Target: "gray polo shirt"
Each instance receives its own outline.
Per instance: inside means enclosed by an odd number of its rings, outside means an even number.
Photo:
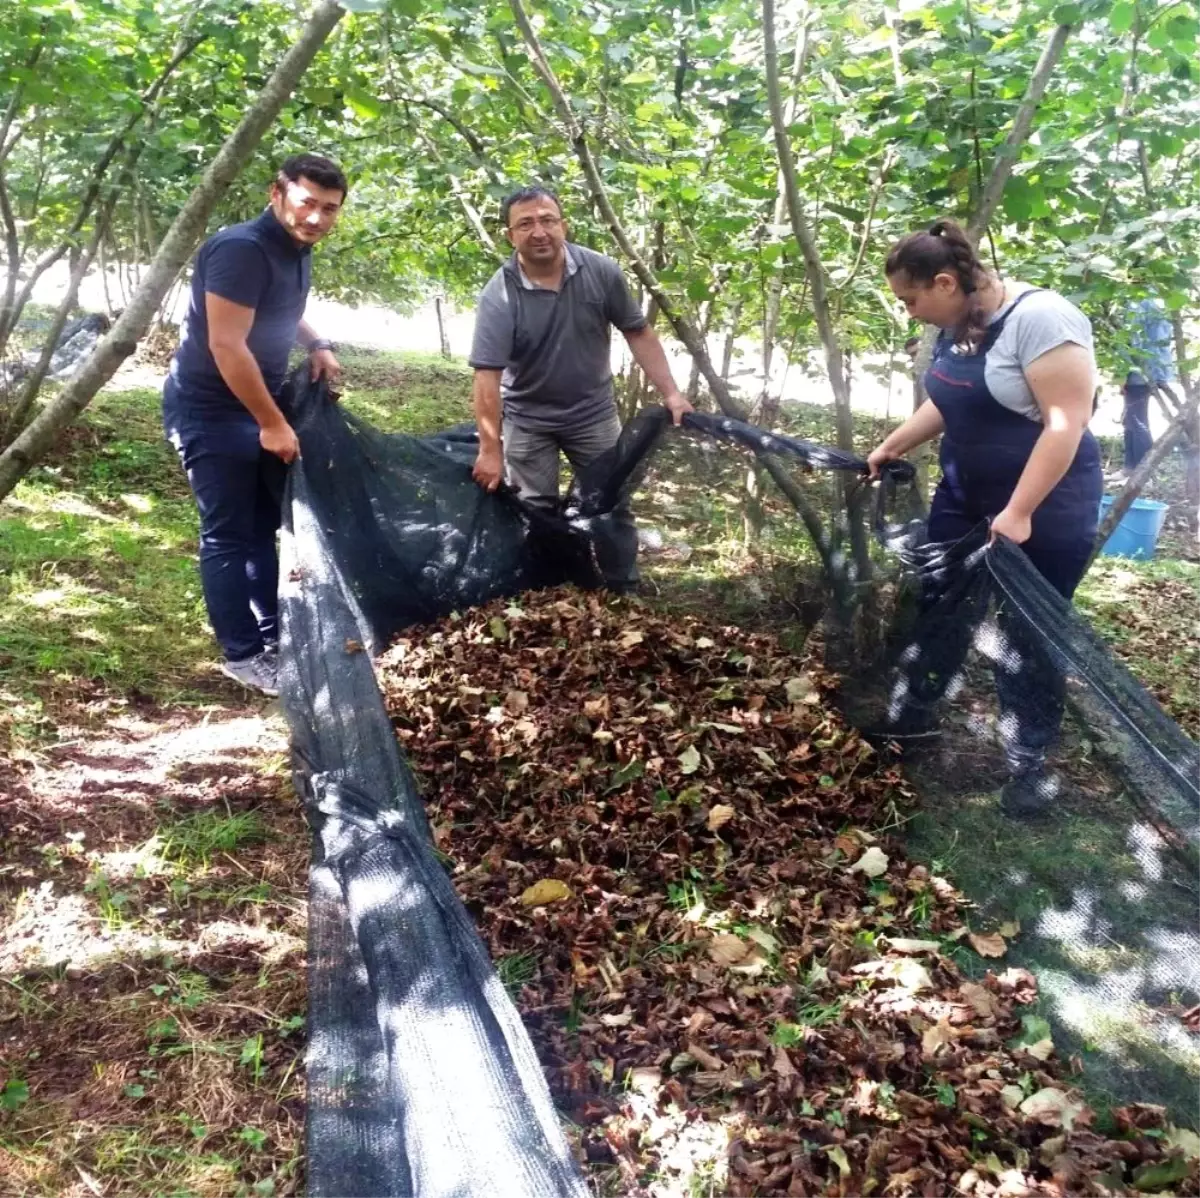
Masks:
[[[641,330],[647,323],[616,261],[577,245],[566,243],[567,262],[560,291],[538,287],[524,275],[515,253],[491,278],[480,294],[470,364],[474,369],[503,369],[501,388],[505,420],[534,431],[582,427],[609,417],[614,410],[610,352],[611,327],[627,332]]]

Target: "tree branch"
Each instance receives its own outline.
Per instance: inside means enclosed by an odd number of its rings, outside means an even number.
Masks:
[[[435,112],[450,124],[467,143],[483,165],[487,166],[488,158],[486,147],[476,134],[443,105],[435,100],[408,95],[396,95],[393,100],[403,103],[424,107]]]
[[[783,293],[783,269],[775,272],[770,284],[764,306],[762,338],[763,342],[762,359],[763,383],[757,407],[765,410],[767,406],[771,367]],[[806,68],[810,44],[808,23],[804,22],[797,34],[790,79],[791,85],[786,103],[785,122],[789,128],[794,119],[796,107],[796,90]],[[786,179],[778,169],[776,195],[773,211],[773,226],[782,225],[787,210]]]
[[[846,292],[862,266],[872,230],[874,217],[880,196],[897,156],[894,147],[888,147],[871,191],[868,209],[864,223],[863,232],[855,260],[847,277],[838,287],[839,297]]]
[[[93,169],[90,181],[71,225],[57,245],[44,253],[33,265],[15,301],[0,309],[0,354],[2,354],[8,337],[20,316],[41,276],[68,252],[91,212],[110,166],[134,129],[157,100],[173,73],[210,35],[204,34],[180,42],[165,67],[139,97],[139,107],[113,135],[99,161]]]
[[[1051,76],[1072,31],[1072,25],[1057,25],[1041,54],[1009,133],[999,151],[977,209],[971,218],[966,231],[973,244],[977,244],[984,229],[988,227],[998,205],[1020,150],[1030,135],[1034,118]]]
[[[849,452],[853,450],[853,431],[849,390],[845,376],[843,357],[832,318],[824,268],[820,260],[815,239],[802,210],[794,161],[780,92],[776,43],[774,0],[763,0],[762,7],[765,70],[768,98],[779,161],[779,170],[784,181],[787,206],[794,235],[800,247],[811,292],[813,311],[825,353],[827,372],[834,395],[838,445]]]
[[[67,288],[45,335],[39,360],[22,384],[20,395],[8,415],[0,445],[7,445],[23,426],[50,368],[57,344],[77,300],[80,285],[96,254],[100,244],[108,231],[120,189],[114,189],[103,206],[91,240],[72,270]]]
[[[3,117],[0,121],[0,163],[6,158],[20,136],[20,129],[15,134],[10,142],[9,135],[13,122],[19,110],[26,84],[22,81],[14,88]],[[49,18],[44,16],[38,31],[38,41],[31,49],[23,67],[28,71],[34,70],[45,46],[44,38]]]
[[[451,190],[460,205],[472,228],[483,245],[494,257],[501,259],[505,257],[488,230],[480,214],[460,182],[448,169],[446,175]],[[445,162],[432,139],[418,129],[417,136],[425,146],[429,154],[440,166],[445,167]]]
[[[333,0],[319,0],[298,39],[280,61],[258,97],[216,155],[162,240],[160,248],[126,309],[77,374],[0,456],[0,500],[7,496],[20,479],[50,446],[60,430],[77,417],[136,347],[177,274],[190,257],[217,202],[251,156],[345,10]]]

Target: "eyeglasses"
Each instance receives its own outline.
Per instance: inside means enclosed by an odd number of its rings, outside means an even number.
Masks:
[[[536,218],[524,218],[512,226],[512,231],[518,233],[528,233],[539,227],[550,231],[558,228],[562,223],[561,217],[554,215],[548,215]]]

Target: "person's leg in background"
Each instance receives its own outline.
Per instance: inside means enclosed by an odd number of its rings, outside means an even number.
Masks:
[[[245,564],[250,595],[250,606],[257,622],[260,634],[267,650],[273,652],[277,649],[279,637],[278,614],[278,556],[277,535],[282,519],[282,502],[287,466],[275,455],[262,450],[257,465],[257,481],[253,529],[253,546]]]
[[[898,666],[891,681],[886,716],[880,727],[871,730],[871,739],[881,743],[893,739],[904,748],[936,734],[938,704],[958,682],[987,596],[970,582],[976,576],[951,552],[944,570],[930,564],[923,572],[919,615],[910,638],[901,653]],[[936,489],[930,511],[928,534],[930,544],[951,548],[980,527],[980,520],[965,506],[960,495],[943,480]]]
[[[269,569],[264,548],[263,514],[259,504],[260,476],[257,463],[261,452],[256,436],[252,447],[242,438],[217,429],[175,438],[200,516],[200,574],[210,624],[226,659],[221,671],[242,684],[269,694],[277,693],[274,663],[263,653],[266,646],[251,602],[256,588],[271,584],[265,576]],[[262,580],[251,587],[252,559],[259,563],[252,571]],[[275,553],[272,531],[271,554]]]
[[[1131,474],[1151,447],[1153,440],[1149,426],[1148,409],[1151,390],[1149,384],[1127,381],[1123,389],[1125,407],[1123,416],[1124,434],[1124,469]]]
[[[1018,817],[1040,814],[1053,803],[1060,785],[1046,770],[1046,757],[1058,740],[1065,708],[1066,682],[1046,643],[1010,603],[1002,600],[997,605],[997,619],[1003,645],[994,669],[1000,712],[1000,733],[1011,776],[1002,793],[1002,805],[1007,814]],[[1069,603],[1085,572],[1098,525],[1099,485],[1082,478],[1077,484],[1068,479],[1064,484],[1073,493],[1057,496],[1048,509],[1035,516],[1034,535],[1021,547],[1036,570]],[[1063,537],[1063,529],[1073,530],[1073,535]]]
[[[639,581],[637,562],[638,542],[636,528],[628,498],[617,505],[603,520],[603,530],[596,540],[597,561],[608,588],[619,592],[633,590]],[[622,428],[619,416],[614,411],[610,416],[589,425],[562,431],[561,444],[570,463],[578,471],[584,471],[617,445]]]

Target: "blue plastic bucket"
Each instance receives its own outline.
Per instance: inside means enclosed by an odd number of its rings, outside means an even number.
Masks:
[[[1168,505],[1158,501],[1138,498],[1134,501],[1101,549],[1101,555],[1125,557],[1148,561],[1154,557],[1157,540],[1165,520]],[[1114,500],[1112,495],[1104,495],[1100,504],[1100,520],[1103,521]]]

